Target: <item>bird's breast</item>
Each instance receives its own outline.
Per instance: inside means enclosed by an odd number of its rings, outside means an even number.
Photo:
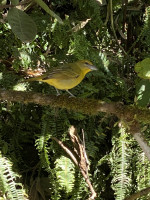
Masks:
[[[69,78],[53,79],[44,80],[46,81],[43,80],[43,82],[46,82],[51,85],[58,89],[63,90],[67,90],[72,88],[76,86],[83,80],[84,77],[81,73],[80,75],[73,78],[74,77]]]

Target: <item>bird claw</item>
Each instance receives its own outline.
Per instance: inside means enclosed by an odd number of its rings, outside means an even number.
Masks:
[[[57,96],[60,96],[60,93],[58,89],[56,88],[55,87],[57,94]]]
[[[71,97],[75,97],[70,91],[66,90],[67,93],[70,94],[69,99]]]

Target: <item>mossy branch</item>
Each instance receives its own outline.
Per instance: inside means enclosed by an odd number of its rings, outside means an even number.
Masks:
[[[135,120],[142,122],[149,123],[150,121],[150,110],[134,106],[130,106],[124,105],[121,103],[115,102],[107,103],[103,101],[93,99],[79,98],[70,97],[63,95],[57,96],[38,93],[30,92],[16,91],[12,91],[0,90],[0,100],[5,101],[5,100],[9,102],[21,102],[26,104],[29,103],[33,103],[45,106],[50,106],[54,108],[63,108],[77,112],[79,112],[90,115],[95,115],[99,113],[100,112],[104,112],[109,114],[113,114],[115,115],[126,122],[131,123]]]
[[[149,123],[150,121],[150,110],[136,107],[137,106],[130,106],[124,105],[121,103],[108,103],[99,100],[82,98],[70,97],[63,95],[57,96],[38,93],[29,92],[15,91],[10,91],[0,90],[0,100],[4,101],[28,103],[33,103],[38,104],[44,106],[50,106],[54,108],[65,108],[65,109],[90,115],[95,115],[100,113],[98,112],[103,112],[116,115],[119,119],[124,121],[130,129],[131,135],[132,133],[134,137],[137,141],[145,153],[149,160],[150,160],[150,147],[145,141],[141,133],[140,134],[139,122]]]

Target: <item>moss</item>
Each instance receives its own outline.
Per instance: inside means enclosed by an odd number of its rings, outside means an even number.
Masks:
[[[127,106],[119,103],[106,103],[102,101],[98,100],[90,99],[78,98],[72,97],[68,98],[68,96],[62,95],[58,96],[41,94],[39,93],[26,92],[16,91],[7,91],[1,90],[0,93],[0,100],[15,101],[27,103],[32,103],[39,104],[44,106],[48,106],[48,105],[52,107],[63,108],[77,112],[79,112],[90,115],[95,115],[99,113],[100,112],[104,112],[116,115],[119,118],[124,120],[129,123],[130,122],[132,123],[133,120],[137,120],[137,121],[146,123],[150,123],[150,110],[146,108],[143,108],[132,105]]]
[[[67,96],[58,96],[57,99],[52,106],[54,107],[58,107],[65,108],[69,110],[72,110],[77,112],[81,112],[85,114],[94,115],[98,113],[98,109],[99,105],[98,101],[93,99],[85,99],[72,97],[68,98]]]
[[[150,123],[150,112],[147,108],[143,108],[132,105],[128,105],[130,106],[124,106],[123,108],[124,112],[123,117],[129,120],[136,120],[140,122],[146,123]]]

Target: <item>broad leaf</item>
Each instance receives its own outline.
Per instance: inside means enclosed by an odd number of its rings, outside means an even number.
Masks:
[[[1,5],[6,5],[7,1],[8,0],[0,0],[0,5],[3,6]],[[0,13],[3,9],[4,8],[0,8]]]
[[[138,74],[138,76],[144,79],[150,79],[150,58],[147,58],[143,60],[142,61],[137,63],[135,66],[135,70]]]
[[[8,1],[4,0],[0,0],[0,5],[6,5],[6,2]]]
[[[150,101],[150,81],[148,80],[141,80],[139,84],[137,86],[137,101],[138,105],[143,107],[147,105]]]
[[[24,12],[16,8],[11,8],[8,13],[7,20],[8,18],[8,23],[9,23],[13,32],[21,41],[25,42],[29,42],[33,40],[34,40],[35,37],[37,32],[36,24],[34,22],[31,17]]]
[[[18,5],[19,4],[19,0],[11,0],[11,4],[14,5]]]

